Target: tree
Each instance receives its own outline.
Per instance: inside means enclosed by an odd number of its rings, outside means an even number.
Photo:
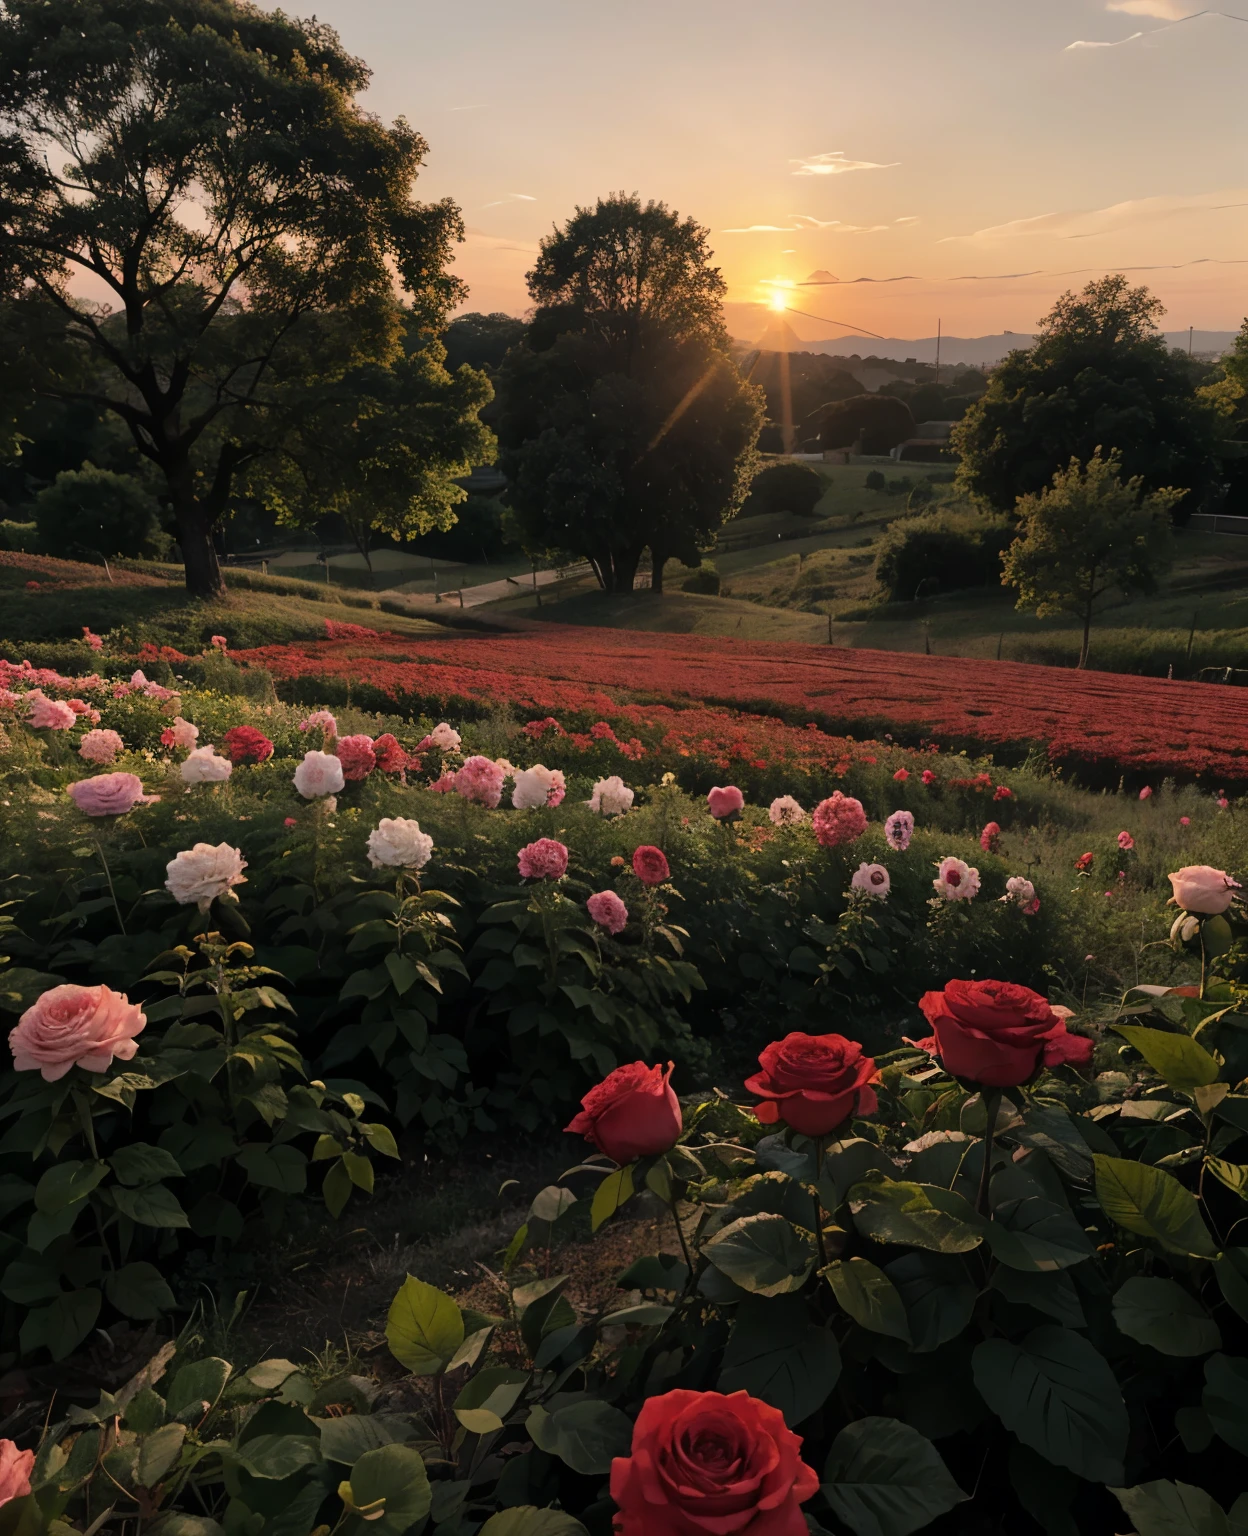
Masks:
[[[446,353],[446,367],[453,371],[463,364],[492,373],[500,364],[508,351],[523,340],[526,330],[526,321],[501,312],[488,313],[471,312],[457,317],[447,326],[442,338]]]
[[[496,423],[515,521],[529,550],[563,549],[588,558],[605,590],[631,591],[641,554],[650,547],[656,590],[662,589],[664,563],[675,557],[694,567],[716,531],[743,501],[755,464],[755,446],[763,412],[763,394],[740,378],[719,311],[725,285],[706,247],[706,230],[658,204],[619,194],[577,211],[566,227],[545,238],[528,282],[536,307],[524,345],[510,351],[499,370]]]
[[[807,465],[794,463],[768,465],[755,476],[741,514],[746,516],[788,512],[803,517],[812,516],[827,487],[825,479]]]
[[[162,534],[156,501],[136,479],[87,464],[80,470],[63,472],[34,499],[33,509],[41,546],[47,552],[84,552],[105,556],[139,557],[155,555],[167,548],[168,541]]]
[[[370,76],[327,26],[260,11],[243,0],[7,0],[0,14],[0,118],[8,130],[0,170],[0,288],[16,353],[33,370],[36,393],[55,399],[87,401],[119,418],[159,475],[183,552],[188,589],[205,596],[221,589],[212,533],[320,391],[332,392],[357,368],[388,365],[399,357],[403,323],[394,290],[397,277],[423,327],[435,333],[464,290],[445,270],[463,225],[452,203],[419,204],[411,192],[427,146],[402,120],[387,128],[355,102]],[[83,280],[110,295],[107,305],[86,301],[73,290]]]
[[[1017,500],[1018,536],[1004,553],[1002,584],[1018,588],[1018,608],[1034,608],[1039,618],[1062,612],[1073,614],[1084,626],[1078,667],[1087,665],[1092,620],[1098,600],[1115,588],[1124,595],[1156,590],[1158,576],[1170,558],[1172,542],[1170,514],[1183,492],[1169,487],[1146,492],[1142,476],[1123,480],[1121,456],[1114,452],[1103,456],[1099,446],[1085,466],[1077,458],[1056,473],[1048,488]]]
[[[486,376],[464,365],[451,375],[445,368],[442,343],[420,332],[418,323],[409,316],[409,349],[387,367],[373,363],[357,367],[307,402],[304,412],[292,412],[288,430],[251,480],[284,525],[308,526],[331,512],[340,516],[371,571],[371,537],[377,531],[401,540],[453,527],[455,506],[465,500],[466,492],[456,481],[475,466],[492,462],[496,447],[493,435],[481,422],[477,413],[493,396]]]
[[[1168,351],[1155,325],[1165,309],[1146,287],[1131,288],[1125,276],[1115,274],[1089,283],[1080,294],[1065,293],[1042,321],[1033,347],[1013,351],[992,374],[987,391],[953,430],[952,445],[961,458],[960,483],[965,491],[1000,511],[1012,511],[1018,496],[1040,492],[1072,457],[1087,463],[1099,445],[1120,455],[1125,475],[1140,478],[1148,491],[1175,485],[1185,508],[1195,506],[1216,477],[1214,413],[1200,400],[1186,359]]]
[[[903,401],[889,395],[859,394],[830,406],[824,414],[819,427],[819,444],[824,449],[851,449],[861,440],[861,452],[867,454],[886,454],[899,444],[915,435],[915,420],[909,406]]]

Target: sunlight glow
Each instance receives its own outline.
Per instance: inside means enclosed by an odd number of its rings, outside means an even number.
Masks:
[[[770,297],[769,301],[769,306],[773,311],[782,312],[787,308],[787,297],[783,291],[776,291]]]

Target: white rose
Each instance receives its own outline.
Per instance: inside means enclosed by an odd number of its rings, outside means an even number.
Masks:
[[[178,903],[186,905],[196,903],[201,911],[207,911],[213,899],[231,894],[233,886],[247,881],[242,872],[247,865],[239,850],[224,843],[215,846],[198,842],[192,849],[179,852],[168,865],[166,886]]]
[[[613,775],[595,783],[588,806],[593,813],[604,815],[622,815],[632,807],[634,800],[634,791],[625,784],[619,776]]]
[[[337,756],[320,751],[312,750],[307,752],[295,771],[293,778],[294,786],[301,795],[309,800],[324,796],[333,795],[344,788],[345,781],[341,761]]]
[[[458,753],[461,746],[461,735],[447,723],[443,722],[437,725],[428,738],[431,743],[445,753]]]
[[[387,867],[420,870],[430,859],[434,845],[432,837],[422,831],[417,820],[406,818],[383,818],[368,838],[368,861],[376,868]]]
[[[551,770],[540,764],[516,773],[512,800],[513,808],[524,810],[546,806],[551,789],[554,783],[554,775]]]
[[[773,824],[780,826],[800,824],[808,818],[804,809],[794,797],[786,795],[773,800],[769,808],[769,818]]]
[[[192,750],[182,764],[180,770],[183,781],[189,784],[212,782],[219,782],[229,779],[232,772],[232,764],[228,759],[215,754],[213,746],[209,744]]]
[[[860,891],[869,898],[883,900],[889,896],[891,882],[888,870],[880,864],[863,862],[851,878],[850,884],[852,889]]]

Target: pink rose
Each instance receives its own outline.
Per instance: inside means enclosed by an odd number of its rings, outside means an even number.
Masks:
[[[343,765],[336,755],[310,749],[296,768],[293,779],[296,789],[304,798],[309,800],[324,796],[333,796],[344,787]]]
[[[1184,827],[1190,826],[1190,818],[1186,816],[1180,817],[1180,825]]]
[[[990,821],[983,828],[980,835],[980,846],[986,852],[997,853],[1001,830],[999,824],[994,821]]]
[[[893,775],[894,781],[902,783],[906,782],[910,776],[909,771],[903,767],[897,770]]]
[[[632,861],[633,872],[642,883],[649,886],[658,886],[669,879],[670,871],[667,859],[661,850],[651,845],[642,845],[635,850]]]
[[[587,909],[594,922],[605,929],[609,934],[615,935],[622,931],[628,920],[628,909],[622,899],[614,891],[602,891],[590,897],[587,902]]]
[[[94,729],[85,733],[79,746],[79,753],[86,761],[96,764],[104,764],[111,763],[119,752],[123,750],[124,743],[120,735],[111,729]]]
[[[1135,845],[1134,840],[1131,834],[1124,830],[1119,833],[1117,839],[1120,850],[1125,852],[1133,850]]]
[[[1224,872],[1208,866],[1188,866],[1168,875],[1173,889],[1173,902],[1187,912],[1205,915],[1222,914],[1230,906],[1233,894],[1242,887]]]
[[[832,796],[820,803],[813,813],[812,824],[817,840],[821,846],[829,848],[854,841],[866,831],[867,819],[862,803],[855,798],[846,796],[836,790]]]
[[[145,795],[141,780],[133,773],[115,772],[90,778],[68,785],[67,792],[84,814],[95,817],[125,814],[140,804],[154,803],[160,796]]]
[[[1146,786],[1139,791],[1139,801],[1146,801],[1152,797],[1153,792],[1150,786]]]
[[[871,898],[881,900],[888,899],[891,887],[891,882],[888,870],[880,864],[863,862],[850,879],[851,890],[858,891]]]
[[[29,709],[26,723],[33,728],[59,730],[68,729],[76,723],[77,715],[68,703],[48,698],[36,689],[27,696]]]
[[[717,820],[725,820],[739,814],[744,807],[744,797],[740,789],[735,786],[713,787],[707,797],[710,814]]]
[[[114,1057],[128,1061],[138,1052],[135,1038],[144,1028],[147,1020],[140,1007],[104,985],[89,987],[63,983],[43,993],[22,1015],[8,1037],[16,1071],[39,1070],[46,1081],[57,1081],[76,1065],[93,1072],[106,1071]]]
[[[892,813],[886,820],[884,825],[885,839],[889,847],[897,851],[906,851],[913,836],[915,821],[912,813],[903,810]]]
[[[498,808],[507,771],[493,760],[477,754],[467,758],[454,776],[453,786],[456,793],[467,800],[493,808]]]
[[[938,780],[935,772],[929,769],[925,769],[922,773],[921,778],[924,785],[929,787]]]
[[[339,738],[335,751],[342,765],[343,777],[347,782],[358,782],[368,777],[375,767],[377,761],[372,738],[365,735],[352,735]]]
[[[0,1438],[0,1507],[14,1499],[26,1496],[31,1492],[30,1475],[34,1465],[35,1453],[31,1450],[19,1450],[13,1441]]]
[[[946,900],[971,900],[978,894],[980,887],[980,878],[978,870],[969,866],[962,860],[949,856],[939,862],[937,876],[932,883],[939,897]]]
[[[560,879],[566,874],[568,862],[568,849],[564,844],[552,838],[541,838],[519,850],[518,860],[519,874],[526,879]]]

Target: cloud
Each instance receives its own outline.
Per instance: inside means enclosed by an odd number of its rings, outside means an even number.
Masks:
[[[907,216],[895,219],[894,223],[900,225],[906,225],[920,222],[919,216]]]
[[[1120,47],[1161,32],[1169,31],[1181,25],[1208,17],[1248,24],[1248,17],[1211,9],[1189,12],[1183,0],[1109,0],[1108,10],[1117,12],[1152,17],[1163,21],[1163,26],[1144,32],[1136,32],[1125,38],[1110,42],[1102,41],[1078,40],[1068,45],[1065,51],[1112,48]]]
[[[510,193],[503,198],[481,206],[487,208],[502,206],[516,201],[529,202],[535,202],[536,198],[528,194]]]
[[[1114,234],[1186,214],[1222,211],[1248,206],[1248,191],[1224,190],[1187,198],[1167,196],[1130,200],[1099,209],[1055,212],[1013,220],[964,235],[949,236],[937,243],[992,243],[1027,237],[1046,237],[1067,240],[1079,240]]]
[[[890,226],[879,224],[872,226],[859,226],[843,223],[838,220],[821,220],[811,215],[789,215],[793,222],[785,225],[759,224],[723,229],[721,233],[743,234],[766,233],[787,233],[817,230],[830,230],[840,234],[862,234],[886,231]]]
[[[1103,41],[1077,40],[1068,45],[1064,51],[1071,51],[1089,49],[1102,49],[1118,47],[1145,36],[1144,32],[1137,32],[1132,34],[1127,38],[1113,42]]]
[[[804,157],[790,161],[798,167],[792,174],[796,176],[829,176],[864,170],[892,168],[901,162],[879,163],[848,159],[843,151],[832,151]]]
[[[450,112],[461,112],[485,109],[486,104],[482,103],[458,106],[447,109]]]
[[[1177,21],[1185,19],[1191,14],[1189,5],[1183,0],[1107,0],[1106,10],[1114,12],[1157,18],[1168,21]]]

